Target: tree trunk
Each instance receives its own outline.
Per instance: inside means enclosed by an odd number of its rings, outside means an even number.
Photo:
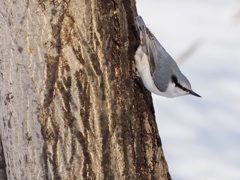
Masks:
[[[0,1],[0,8],[0,96],[0,128],[3,151],[0,161],[2,177],[7,174],[8,179],[121,179],[144,179],[171,179],[163,153],[162,147],[155,120],[153,107],[150,93],[143,92],[141,88],[134,79],[134,53],[139,43],[137,38],[138,34],[134,24],[134,18],[136,14],[135,0],[92,0],[86,1],[82,0],[60,1],[34,0],[32,1]]]

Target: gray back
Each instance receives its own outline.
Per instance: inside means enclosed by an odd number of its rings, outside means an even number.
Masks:
[[[186,77],[182,74],[176,63],[154,36],[147,31],[146,44],[148,50],[149,58],[150,61],[153,61],[154,65],[154,70],[151,71],[152,77],[153,75],[153,80],[156,86],[160,91],[164,92],[167,88],[172,75],[176,76],[180,82],[184,82],[190,86],[190,84]]]

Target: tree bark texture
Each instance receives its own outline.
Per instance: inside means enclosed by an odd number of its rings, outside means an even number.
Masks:
[[[121,179],[171,179],[163,153],[162,147],[155,120],[153,107],[150,93],[144,92],[134,78],[134,53],[139,43],[137,31],[134,24],[134,18],[137,14],[134,0],[71,0],[65,1],[49,0],[0,1],[0,97],[0,129],[3,152],[1,158],[1,171],[10,179]]]

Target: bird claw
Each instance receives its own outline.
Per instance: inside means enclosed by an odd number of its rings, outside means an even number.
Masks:
[[[137,85],[138,83],[140,87],[141,87],[142,91],[146,93],[149,92],[144,85],[140,77],[140,76],[137,75],[132,78],[137,81]]]

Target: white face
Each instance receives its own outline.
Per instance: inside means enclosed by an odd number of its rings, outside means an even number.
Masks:
[[[187,95],[190,93],[188,92],[187,92],[177,87],[176,87],[174,83],[170,82],[167,89],[165,93],[167,95],[165,96],[172,97],[176,97],[180,96]]]

